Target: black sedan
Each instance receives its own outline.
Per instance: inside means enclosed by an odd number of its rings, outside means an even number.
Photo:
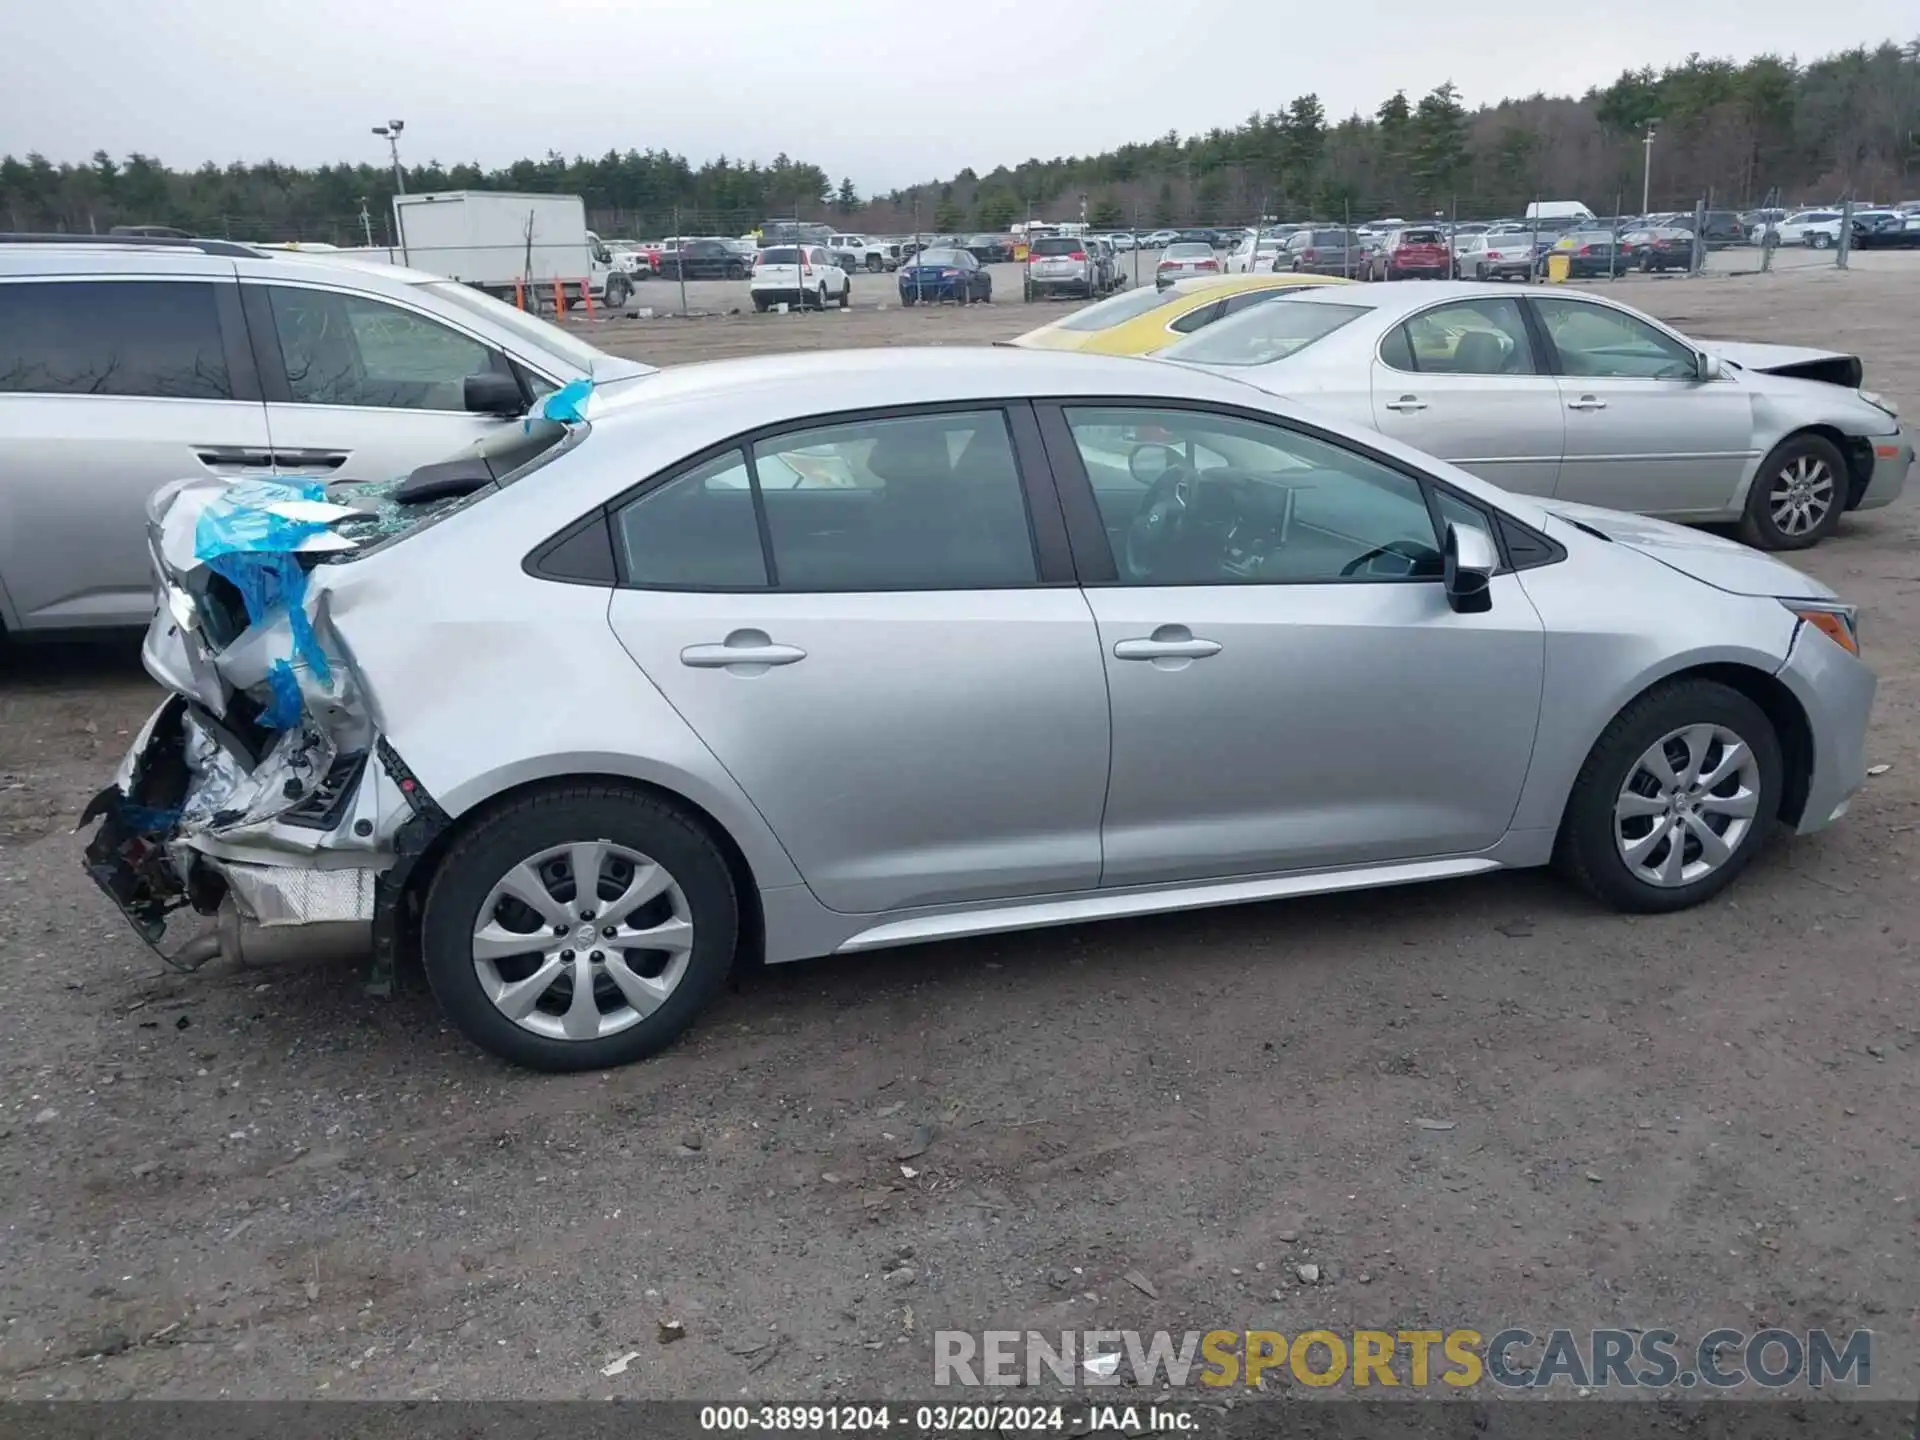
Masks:
[[[1014,241],[1010,235],[990,234],[983,233],[967,236],[964,248],[982,264],[1011,262],[1014,257]]]
[[[1644,272],[1663,272],[1670,269],[1691,270],[1694,240],[1693,231],[1677,226],[1663,225],[1630,229],[1620,236],[1619,245],[1622,268],[1636,268]]]
[[[677,250],[662,253],[659,272],[662,277],[672,279],[745,279],[749,270],[749,261],[739,252],[718,238],[686,241]]]
[[[1568,259],[1568,278],[1593,278],[1610,276],[1625,267],[1623,260],[1617,257],[1615,239],[1611,231],[1595,230],[1581,230],[1564,235],[1548,250],[1539,255],[1535,262],[1535,274],[1543,278],[1549,275],[1552,257],[1564,256]]]
[[[1920,228],[1910,228],[1908,223],[1913,217],[1890,211],[1868,211],[1854,214],[1851,220],[1851,245],[1855,248],[1908,248],[1920,246]]]
[[[904,306],[950,299],[958,304],[992,301],[992,278],[969,250],[954,246],[926,249],[910,262],[904,262],[898,272],[899,295]]]

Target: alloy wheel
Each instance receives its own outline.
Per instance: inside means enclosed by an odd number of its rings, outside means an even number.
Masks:
[[[1803,454],[1795,457],[1775,473],[1768,495],[1768,504],[1773,524],[1785,535],[1797,538],[1817,531],[1831,510],[1835,495],[1835,478],[1827,461],[1817,455]]]
[[[1614,830],[1619,853],[1633,877],[1659,888],[1674,888],[1697,882],[1725,866],[1749,835],[1759,812],[1761,779],[1760,764],[1751,746],[1724,724],[1695,724],[1671,731],[1646,749],[1629,770],[1615,803]]]
[[[687,972],[694,936],[688,897],[666,868],[638,851],[594,839],[550,847],[524,858],[496,882],[479,911],[472,938],[473,966],[483,992],[499,1011],[519,1027],[550,1039],[585,1042],[616,1034],[638,1023],[663,1005]]]

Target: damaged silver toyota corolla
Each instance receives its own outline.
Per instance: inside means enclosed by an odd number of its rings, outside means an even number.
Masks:
[[[263,925],[371,921],[378,978],[415,947],[450,1019],[495,1054],[545,1069],[599,1068],[648,1055],[686,1028],[742,950],[769,961],[1042,926],[1554,864],[1608,905],[1659,912],[1702,902],[1736,879],[1778,824],[1809,834],[1841,817],[1862,780],[1874,676],[1861,660],[1854,610],[1813,579],[1746,547],[1649,519],[1504,492],[1390,439],[1198,369],[1034,351],[941,349],[788,356],[687,367],[545,402],[541,417],[396,485],[178,483],[153,497],[150,547],[162,590],[144,658],[171,693],[90,809],[89,870],[152,943],[181,956],[168,922],[186,912]]]

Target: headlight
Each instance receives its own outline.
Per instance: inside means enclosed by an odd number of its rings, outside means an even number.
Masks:
[[[1857,607],[1839,602],[1782,598],[1780,602],[1800,619],[1820,630],[1837,644],[1856,656],[1860,654]]]
[[[1862,388],[1856,392],[1862,400],[1892,417],[1897,418],[1899,413],[1895,403],[1876,393]]]

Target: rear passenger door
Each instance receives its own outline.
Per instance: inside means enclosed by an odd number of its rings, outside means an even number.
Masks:
[[[824,420],[745,438],[660,477],[613,514],[620,581],[608,618],[627,652],[741,784],[822,904],[850,914],[1095,887],[1110,743],[1107,689],[1094,621],[1076,584],[1030,407],[986,404]]]
[[[267,426],[229,263],[226,276],[37,276],[0,280],[0,616],[10,631],[144,625],[153,613],[152,580],[145,539],[145,503],[156,487],[186,477],[213,475],[234,478],[271,474]]]
[[[423,464],[445,459],[501,427],[500,418],[466,411],[463,382],[472,375],[516,373],[512,362],[493,345],[412,308],[358,291],[313,284],[249,282],[241,287],[260,365],[271,444],[284,473],[377,482],[396,478]]]
[[[1559,384],[1539,358],[1518,298],[1488,296],[1438,305],[1408,318],[1386,335],[1371,366],[1374,425],[1380,432],[1451,462],[1509,490],[1536,495],[1554,495],[1567,431]]]

